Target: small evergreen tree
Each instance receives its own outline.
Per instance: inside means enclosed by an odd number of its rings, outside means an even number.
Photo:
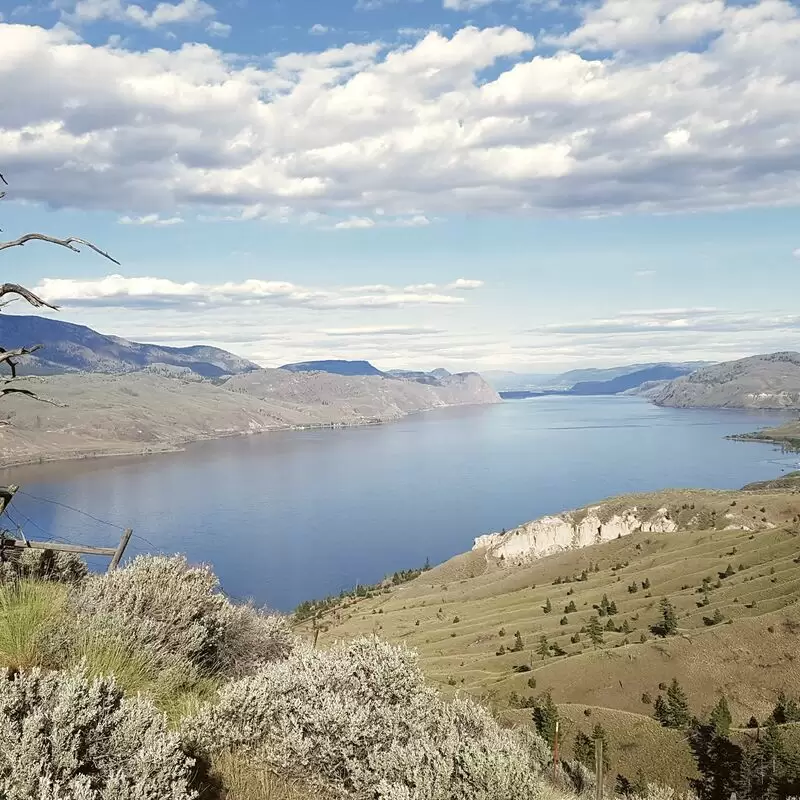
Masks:
[[[595,748],[593,740],[588,735],[579,730],[575,737],[573,748],[575,760],[582,764],[588,769],[594,771]]]
[[[521,652],[524,648],[524,643],[519,630],[515,632],[515,642],[513,648],[513,652]]]
[[[573,613],[577,613],[577,608],[575,603],[573,599],[569,604],[565,606],[564,611],[565,614]]]
[[[722,695],[712,711],[709,718],[709,723],[713,728],[717,736],[728,737],[729,735],[732,722],[732,716],[727,701],[726,697]]]
[[[556,727],[559,718],[558,710],[548,691],[536,699],[533,709],[532,718],[537,732],[547,741],[551,750],[555,741]]]
[[[547,658],[550,653],[550,646],[547,640],[546,635],[542,634],[539,640],[539,643],[537,649],[537,653],[541,656],[543,660]]]
[[[567,616],[563,616],[560,620],[560,625],[564,626],[568,624],[569,624],[569,620]]]
[[[622,632],[627,635],[631,633],[632,629],[628,619],[626,617],[623,622],[622,628]]]
[[[609,616],[617,615],[618,611],[617,606],[615,602],[616,601],[611,601],[608,607],[608,612]]]
[[[688,726],[691,720],[691,716],[689,708],[688,700],[684,691],[678,682],[677,678],[673,678],[671,683],[667,690],[666,695],[671,721],[671,727],[682,728]]]
[[[547,598],[546,603],[543,607],[544,614],[548,614],[552,612],[552,604],[550,598]]]
[[[599,645],[603,643],[603,629],[599,620],[595,615],[590,620],[587,629],[587,635],[595,648]]]
[[[632,594],[638,592],[639,586],[638,588],[638,584],[635,580],[633,583],[628,586],[628,592]]]
[[[660,601],[661,616],[661,620],[659,624],[653,627],[653,632],[663,636],[675,635],[678,630],[678,620],[676,612],[672,604],[669,599],[665,597]]]
[[[608,771],[610,767],[610,750],[607,735],[605,730],[601,724],[597,723],[594,727],[592,734],[593,751],[597,741],[602,741],[602,750],[604,771]],[[591,763],[594,764],[594,759]]]
[[[650,588],[651,584],[649,578],[646,578],[641,584],[643,589],[646,590]]]

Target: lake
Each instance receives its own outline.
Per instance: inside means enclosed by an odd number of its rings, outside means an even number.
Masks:
[[[473,537],[617,494],[673,487],[733,488],[798,467],[798,454],[783,454],[771,445],[728,441],[723,437],[787,420],[788,414],[659,408],[635,397],[557,397],[505,402],[501,405],[437,410],[385,425],[333,430],[285,432],[193,444],[185,452],[136,458],[67,462],[6,470],[2,481],[22,484],[9,513],[31,539],[55,538],[96,545],[115,545],[120,532],[99,519],[136,530],[128,554],[150,551],[183,552],[192,560],[212,562],[226,592],[286,611],[309,598],[376,581],[394,570],[438,562],[472,547]]]

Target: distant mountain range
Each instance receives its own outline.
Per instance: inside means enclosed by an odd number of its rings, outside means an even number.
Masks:
[[[30,374],[52,374],[68,372],[92,372],[116,374],[152,369],[166,373],[170,367],[180,371],[187,371],[204,378],[215,378],[244,373],[259,369],[258,365],[224,350],[206,346],[172,347],[134,342],[123,338],[101,334],[87,327],[56,319],[29,315],[0,314],[0,343],[8,349],[39,344],[44,346],[38,353],[25,359],[25,373]]]
[[[452,377],[452,373],[442,367],[429,372],[397,369],[384,371],[378,369],[367,360],[348,360],[330,359],[328,360],[314,360],[283,365],[280,369],[295,372],[321,372],[345,376],[378,376],[410,380],[431,385],[438,385],[442,379]]]
[[[596,368],[576,369],[556,374],[534,373],[518,373],[507,371],[486,371],[481,373],[485,380],[497,390],[502,393],[521,391],[528,391],[537,394],[572,389],[578,384],[590,382],[595,384],[604,383],[628,375],[656,368],[673,368],[683,375],[708,365],[713,362],[700,361],[698,362],[658,362],[623,365],[609,368]],[[607,391],[608,387],[596,387],[602,389],[601,394],[618,393]]]
[[[580,396],[613,395],[625,393],[638,393],[638,389],[647,388],[650,393],[665,382],[692,373],[696,368],[696,362],[681,364],[657,364],[645,366],[635,365],[605,369],[574,370],[563,374],[541,388],[535,389],[520,389],[500,391],[500,396],[505,400],[522,399],[546,395],[576,395]],[[607,379],[582,380],[561,389],[560,384],[568,384],[577,376],[584,378],[588,376],[603,377]]]

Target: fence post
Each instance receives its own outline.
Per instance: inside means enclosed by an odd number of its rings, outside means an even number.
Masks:
[[[596,800],[603,800],[603,740],[599,737],[595,739],[595,763],[596,785]]]
[[[112,558],[107,571],[110,572],[116,569],[122,557],[133,532],[132,529],[126,529],[121,536],[120,542]]]
[[[559,743],[559,719],[555,719],[555,723],[553,752],[553,782],[558,782]]]

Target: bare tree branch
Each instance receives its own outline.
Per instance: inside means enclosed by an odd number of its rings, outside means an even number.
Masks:
[[[11,370],[11,375],[12,379],[17,378],[16,368],[18,363],[12,359],[32,354],[41,349],[44,345],[38,344],[28,347],[22,347],[9,351],[0,346],[0,363],[6,362],[9,366]]]
[[[10,294],[16,294],[23,298],[30,304],[35,307],[47,307],[58,311],[58,306],[52,305],[24,287],[17,284],[5,283],[0,286],[0,297]]]
[[[69,237],[61,239],[44,234],[36,233],[30,233],[22,236],[15,240],[4,242],[0,242],[0,251],[8,248],[25,245],[28,241],[41,241],[65,247],[77,253],[82,252],[73,244],[79,244],[89,248],[116,264],[120,266],[120,262],[115,259],[107,253],[89,241],[76,237]]]
[[[32,399],[58,407],[67,407],[67,406],[54,400],[41,397],[32,391],[30,390],[18,387],[10,387],[6,388],[0,389],[0,398],[9,394],[21,394]]]

